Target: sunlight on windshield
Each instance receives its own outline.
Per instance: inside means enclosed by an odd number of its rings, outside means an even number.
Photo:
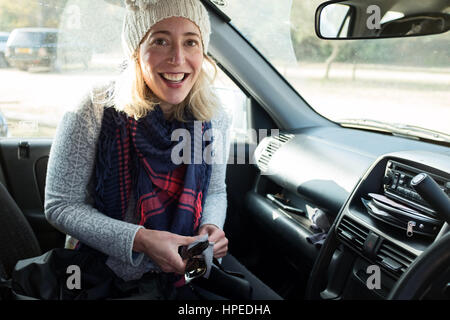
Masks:
[[[249,0],[245,1],[229,0],[226,6],[221,8],[232,20],[232,24],[265,56],[292,85],[311,107],[324,116],[334,121],[345,119],[368,119],[392,123],[399,123],[418,126],[450,134],[450,32],[438,35],[399,39],[357,40],[322,40],[317,37],[314,30],[315,9],[324,1],[320,0],[303,1],[299,0]],[[294,62],[290,54],[293,50],[295,57]]]

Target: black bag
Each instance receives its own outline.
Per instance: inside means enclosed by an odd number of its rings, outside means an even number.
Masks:
[[[134,300],[140,299],[155,300],[170,300],[176,298],[176,292],[169,279],[169,275],[162,273],[147,273],[141,279],[132,281],[125,281],[118,277],[114,273],[105,263],[105,258],[89,251],[81,251],[57,248],[37,257],[21,260],[17,263],[12,272],[11,279],[0,279],[0,292],[2,299],[25,300],[93,300],[109,299]],[[201,278],[194,279],[195,284],[204,289],[225,298],[235,300],[250,300],[252,293],[252,287],[242,274],[228,271],[223,268],[215,258],[210,274],[209,279]],[[81,289],[69,288],[68,281],[72,275],[68,270],[69,266],[78,266],[81,272]]]
[[[208,279],[202,277],[194,280],[193,282],[201,288],[218,295],[231,300],[252,300],[252,293],[253,289],[249,281],[245,279],[244,275],[239,273],[225,270],[220,264],[216,258],[214,258],[212,267]]]
[[[5,295],[5,288],[9,288],[11,298],[18,300],[28,299],[57,300],[89,300],[112,299],[140,299],[163,300],[169,299],[174,296],[173,288],[166,279],[167,275],[158,273],[144,275],[146,281],[125,281],[118,277],[114,273],[105,263],[105,258],[91,252],[73,250],[58,248],[51,250],[40,256],[19,261],[12,272],[11,279],[2,281],[3,292]],[[73,275],[70,271],[70,266],[78,266],[81,275],[80,280],[81,286],[77,289],[68,284],[69,277]],[[140,287],[145,284],[145,290]]]

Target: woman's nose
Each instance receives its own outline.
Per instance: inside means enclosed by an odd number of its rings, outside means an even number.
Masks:
[[[178,45],[174,45],[172,48],[169,59],[169,62],[174,65],[180,65],[184,63],[185,61],[185,53],[182,46]]]

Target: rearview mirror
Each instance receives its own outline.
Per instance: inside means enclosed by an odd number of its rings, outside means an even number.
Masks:
[[[450,29],[450,0],[422,1],[398,0],[345,0],[343,1],[329,1],[324,3],[319,6],[316,12],[316,33],[320,38],[329,39],[365,39],[380,38],[403,37],[427,35],[443,33]]]

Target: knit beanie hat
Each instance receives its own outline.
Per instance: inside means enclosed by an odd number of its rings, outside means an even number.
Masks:
[[[201,34],[204,52],[206,55],[208,48],[211,30],[208,12],[199,0],[125,0],[126,6],[126,12],[123,24],[122,35],[122,45],[124,52],[129,59],[139,46],[140,43],[151,27],[161,20],[172,17],[181,17],[191,20],[199,29]]]

